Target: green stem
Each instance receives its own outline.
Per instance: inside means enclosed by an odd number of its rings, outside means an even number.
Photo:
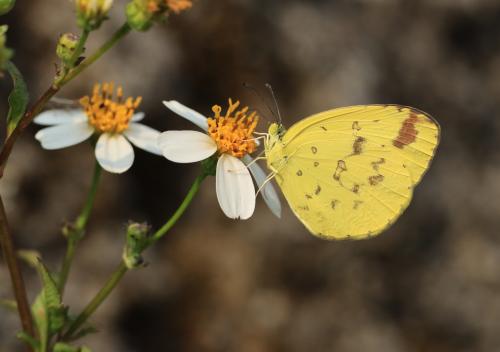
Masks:
[[[149,242],[149,246],[155,242],[164,236],[175,224],[178,220],[183,214],[191,202],[198,191],[202,182],[207,175],[203,174],[196,178],[189,191],[185,198],[178,208],[169,220],[158,230],[154,233]]]
[[[128,269],[122,261],[105,285],[72,323],[69,328],[67,332],[63,335],[62,340],[69,340],[72,336],[87,320],[97,309],[101,304],[105,300],[120,281],[128,270]]]
[[[71,58],[70,63],[70,68],[73,68],[75,64],[83,52],[84,51],[84,47],[88,38],[90,31],[90,30],[86,28],[82,30],[82,33],[80,37],[74,52]]]
[[[105,300],[123,277],[128,270],[129,270],[123,261],[122,261],[104,286],[86,307],[78,316],[69,327],[66,333],[63,335],[62,340],[71,340],[72,337]],[[175,224],[184,213],[198,191],[202,182],[207,175],[203,174],[196,178],[183,201],[178,208],[165,224],[154,234],[145,249],[153,244],[167,233]]]
[[[127,34],[131,31],[131,27],[126,22],[118,29],[110,39],[93,54],[81,62],[78,66],[73,69],[61,80],[60,85],[61,87],[70,81],[98,59],[111,48],[121,39]]]
[[[77,218],[72,227],[68,230],[67,237],[67,247],[60,274],[58,287],[62,297],[69,274],[77,245],[82,237],[92,209],[102,171],[100,164],[96,160],[90,189],[84,206],[81,213]]]

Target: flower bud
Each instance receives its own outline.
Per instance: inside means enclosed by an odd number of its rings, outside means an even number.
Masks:
[[[15,4],[15,0],[0,0],[0,15],[3,15],[7,13],[13,8]]]
[[[75,51],[78,45],[79,37],[72,33],[65,33],[60,36],[56,50],[57,56],[61,59],[64,64],[70,64],[73,57]]]
[[[89,30],[93,30],[98,28],[103,21],[107,19],[107,15],[112,5],[113,0],[76,0],[77,20],[78,24],[81,28],[85,28]]]
[[[134,29],[140,31],[144,31],[150,28],[154,22],[164,20],[168,14],[173,13],[177,14],[192,7],[192,0],[132,0],[127,4],[126,11],[128,24]]]
[[[127,21],[130,27],[138,31],[145,31],[151,27],[153,23],[153,18],[155,13],[149,9],[146,1],[140,0],[134,0],[127,4],[126,11]]]
[[[126,244],[124,249],[122,258],[127,268],[132,269],[141,267],[146,265],[142,256],[143,250],[147,247],[149,238],[148,236],[150,227],[144,223],[133,223],[133,222],[128,225],[127,229],[126,238]]]

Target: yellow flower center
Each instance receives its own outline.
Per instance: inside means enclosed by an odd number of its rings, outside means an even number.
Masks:
[[[256,144],[253,137],[253,133],[258,122],[258,117],[255,111],[248,115],[248,106],[236,111],[240,104],[239,100],[233,103],[229,98],[229,106],[225,115],[221,115],[222,108],[217,105],[212,106],[212,110],[215,114],[213,118],[208,118],[208,133],[212,139],[216,142],[219,153],[227,153],[239,158],[251,153],[256,149]]]
[[[89,124],[93,126],[99,133],[120,133],[127,129],[131,118],[139,105],[142,99],[141,97],[123,99],[123,90],[121,86],[117,86],[116,97],[114,100],[114,83],[104,83],[103,85],[97,84],[94,86],[92,96],[86,96],[80,99],[80,103],[83,107],[88,119]]]

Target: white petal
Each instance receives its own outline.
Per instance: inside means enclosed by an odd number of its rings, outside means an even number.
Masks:
[[[36,133],[35,137],[41,144],[43,148],[48,150],[64,148],[70,146],[77,144],[89,138],[94,133],[94,129],[85,122],[79,122],[77,123],[67,123],[45,128]]]
[[[95,148],[95,156],[102,168],[113,173],[122,173],[128,170],[132,166],[134,159],[134,152],[131,145],[122,134],[113,134],[113,135],[105,133],[100,136]]]
[[[237,158],[227,154],[223,154],[218,160],[216,172],[216,191],[218,200],[221,207],[226,216],[235,219],[239,218],[244,219],[250,218],[254,211],[255,207],[255,190],[250,173],[242,161]]]
[[[164,105],[172,111],[182,117],[188,120],[193,123],[197,126],[205,131],[209,130],[208,129],[208,125],[206,117],[199,113],[174,100],[168,101],[163,101]]]
[[[48,110],[41,113],[34,118],[34,123],[41,125],[54,125],[70,123],[87,121],[87,117],[85,113],[82,109],[57,109],[53,110]]]
[[[267,182],[260,192],[265,202],[271,211],[276,217],[281,218],[281,204],[280,199],[271,181],[267,180]],[[263,170],[257,162],[252,163],[253,159],[248,155],[243,158],[243,162],[247,165],[250,164],[248,167],[254,178],[257,184],[258,189],[260,189],[267,178],[267,176]]]
[[[183,130],[181,131],[168,131],[161,133],[158,139],[158,145],[163,154],[168,160],[179,163],[189,163],[203,160],[209,157],[215,153],[217,149],[216,143],[207,135],[201,132],[195,131]]]
[[[145,116],[145,113],[143,112],[138,112],[134,114],[131,119],[131,122],[138,122],[142,120]]]
[[[158,155],[163,155],[158,146],[158,140],[160,132],[154,129],[142,124],[136,123],[131,122],[127,130],[123,134],[136,146],[151,153]]]

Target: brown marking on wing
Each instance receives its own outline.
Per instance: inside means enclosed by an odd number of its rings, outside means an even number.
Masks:
[[[379,175],[371,176],[368,179],[370,185],[375,186],[384,180],[384,176],[380,174]]]
[[[361,131],[361,126],[360,128],[359,123],[358,121],[354,121],[352,125],[352,129],[355,130],[359,131],[360,129]]]
[[[338,181],[340,180],[340,175],[343,171],[347,171],[346,165],[344,160],[338,160],[338,162],[337,167],[333,175],[333,178]]]
[[[399,131],[397,138],[393,141],[393,145],[398,148],[402,149],[403,147],[412,143],[416,140],[416,135],[417,137],[418,132],[415,126],[419,119],[417,114],[410,112],[410,116],[403,122],[402,126]]]
[[[371,162],[372,168],[376,171],[378,172],[379,170],[380,165],[384,164],[385,162],[385,158],[381,158],[377,161]]]
[[[353,145],[353,153],[354,155],[358,155],[362,153],[363,145],[365,142],[366,144],[366,139],[363,137],[357,137],[354,142]]]
[[[360,185],[358,184],[354,184],[353,189],[352,187],[352,192],[358,194],[356,193],[360,193],[359,192]]]
[[[353,203],[353,208],[354,210],[358,209],[359,205],[360,205],[364,202],[363,201],[355,200]]]
[[[322,189],[321,189],[320,185],[317,185],[317,186],[314,192],[316,194],[314,195],[319,195],[319,193],[320,193]]]

